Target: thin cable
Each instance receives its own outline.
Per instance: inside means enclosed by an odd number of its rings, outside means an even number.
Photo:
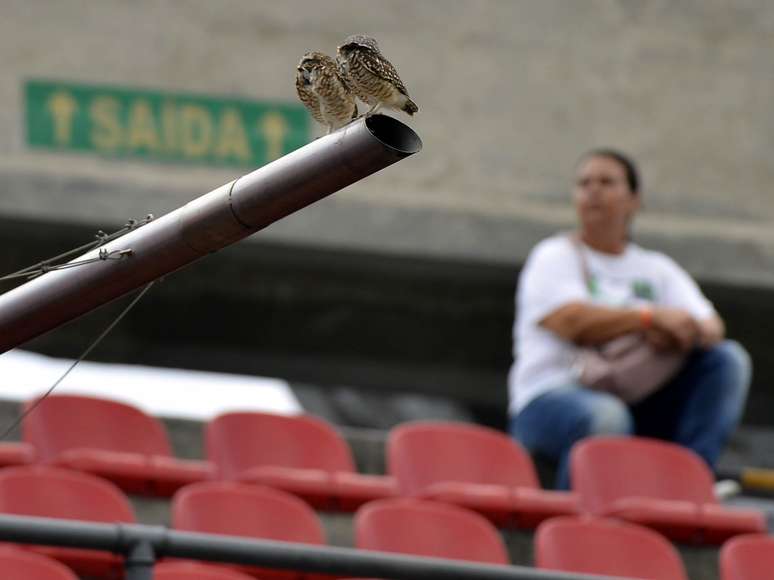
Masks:
[[[128,256],[132,255],[132,249],[127,249],[107,251],[102,249],[97,257],[75,261],[54,265],[44,265],[40,269],[34,270],[34,266],[24,270],[0,278],[1,281],[25,277],[23,278],[33,279],[50,271],[69,269],[75,267],[100,261],[113,260],[118,260]]]
[[[0,280],[10,279],[24,275],[29,272],[37,270],[53,262],[70,256],[77,253],[81,253],[99,246],[104,243],[101,238],[88,243],[43,261],[37,263],[16,272],[0,278]]]
[[[0,440],[4,440],[45,398],[51,394],[54,390],[69,374],[102,340],[122,319],[147,292],[153,285],[155,281],[150,281],[138,294],[130,303],[110,324],[84,351],[41,397],[40,397],[17,418],[13,423],[0,434]]]
[[[53,257],[37,263],[16,272],[0,277],[0,281],[4,281],[24,277],[33,278],[51,270],[62,269],[72,266],[64,265],[50,265],[54,262],[88,250],[94,249],[122,236],[127,233],[152,221],[154,218],[153,214],[149,214],[144,218],[139,220],[131,219],[120,229],[111,234],[107,234],[101,230],[94,236],[98,239]],[[73,265],[80,265],[84,263],[89,263],[91,261],[74,262]]]
[[[13,279],[27,275],[44,268],[53,262],[66,258],[72,255],[84,252],[93,249],[102,245],[108,241],[115,235],[127,231],[125,227],[109,236],[100,230],[96,235],[97,239],[93,241],[48,259],[44,260],[13,273],[2,277],[1,280]]]

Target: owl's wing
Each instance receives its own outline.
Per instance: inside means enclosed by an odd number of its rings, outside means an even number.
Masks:
[[[344,83],[355,96],[365,103],[367,103],[369,98],[368,94],[362,90],[358,83],[356,83],[347,69],[340,65],[338,71],[339,71],[339,75],[342,79]]]
[[[318,96],[304,83],[304,80],[301,74],[296,74],[296,89],[299,99],[305,106],[316,121],[322,124],[326,124],[321,113]]]
[[[354,87],[352,82],[345,70],[338,64],[336,68],[333,72],[336,76],[346,92],[349,93],[354,93]]]
[[[355,99],[357,93],[353,81],[338,63],[334,66],[326,68],[326,75],[330,75],[329,82],[336,87],[338,97],[342,103],[346,103],[352,106],[353,111],[350,120],[357,118],[359,114]]]
[[[385,58],[381,54],[372,53],[370,58],[365,58],[361,61],[363,66],[370,72],[376,76],[385,80],[392,84],[401,93],[408,96],[407,90],[399,76],[394,66]]]

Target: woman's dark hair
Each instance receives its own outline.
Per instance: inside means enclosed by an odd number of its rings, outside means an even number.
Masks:
[[[640,193],[640,187],[641,183],[638,169],[634,161],[627,155],[615,149],[609,148],[601,148],[591,150],[584,154],[581,159],[584,160],[593,157],[604,157],[612,159],[620,164],[624,168],[627,182],[632,193],[636,195]]]

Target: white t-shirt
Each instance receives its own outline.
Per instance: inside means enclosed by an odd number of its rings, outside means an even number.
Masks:
[[[539,325],[547,315],[570,302],[585,301],[612,307],[631,307],[647,303],[685,309],[700,321],[715,315],[715,309],[701,292],[697,284],[674,260],[662,253],[644,249],[630,242],[621,255],[604,254],[581,245],[591,277],[592,295],[585,282],[576,248],[566,233],[542,240],[533,248],[520,275],[516,298],[516,320],[513,327],[514,361],[509,374],[510,413],[515,414],[537,396],[547,391],[576,381],[573,365],[578,353],[578,347]]]

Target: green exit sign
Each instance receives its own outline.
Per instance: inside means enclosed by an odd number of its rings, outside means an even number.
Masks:
[[[51,150],[88,152],[111,156],[217,165],[260,166],[307,143],[310,138],[310,120],[305,108],[299,104],[266,102],[224,97],[216,97],[41,80],[28,80],[24,86],[26,113],[26,137],[29,147]]]

